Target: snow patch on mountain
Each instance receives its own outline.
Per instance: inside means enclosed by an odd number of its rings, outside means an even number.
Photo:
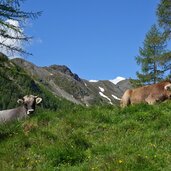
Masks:
[[[125,78],[119,76],[117,77],[116,78],[112,80],[108,80],[111,82],[116,85],[118,83],[121,81],[125,80]]]
[[[109,101],[110,104],[113,104],[110,98],[105,95],[101,92],[99,92],[100,96],[101,96],[105,98]]]
[[[98,82],[98,80],[89,80],[89,82]]]
[[[99,88],[101,92],[104,92],[105,91],[104,88],[100,87]]]
[[[120,101],[121,99],[116,96],[112,94],[112,97],[115,99]]]
[[[87,88],[87,85],[84,81],[84,84]]]

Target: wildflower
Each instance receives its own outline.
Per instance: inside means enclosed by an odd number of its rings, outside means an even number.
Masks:
[[[119,160],[118,163],[120,163],[120,164],[124,162],[121,160]]]

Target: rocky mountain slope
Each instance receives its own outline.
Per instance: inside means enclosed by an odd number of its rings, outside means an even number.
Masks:
[[[118,104],[122,95],[125,90],[132,87],[130,81],[125,79],[121,79],[118,83],[117,79],[109,81],[109,80],[90,81],[83,79],[81,79],[78,75],[73,73],[67,66],[56,65],[52,65],[47,67],[39,67],[35,65],[32,63],[20,58],[15,58],[10,61],[14,63],[18,66],[25,70],[33,79],[42,84],[49,90],[54,94],[60,97],[62,97],[77,104],[82,104],[88,106],[94,104],[105,104],[103,103],[112,104]]]
[[[32,94],[37,95],[43,98],[43,102],[41,105],[45,108],[51,109],[54,110],[59,109],[62,105],[69,104],[71,103],[67,101],[67,100],[55,97],[44,85],[37,81],[32,77],[25,71],[20,67],[11,61],[4,55],[0,52],[0,110],[7,109],[9,109],[17,106],[17,99],[22,97],[27,94]]]

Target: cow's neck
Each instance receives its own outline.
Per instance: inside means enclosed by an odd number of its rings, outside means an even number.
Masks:
[[[25,107],[24,108],[24,104],[23,106],[18,106],[20,107],[15,108],[18,113],[18,115],[23,115],[23,114],[27,115],[27,111]]]

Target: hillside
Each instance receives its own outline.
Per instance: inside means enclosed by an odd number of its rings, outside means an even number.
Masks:
[[[112,103],[115,104],[119,102],[110,99],[116,99],[130,84],[129,80],[124,80],[115,84],[110,81],[90,81],[82,79],[77,75],[72,73],[66,66],[61,66],[55,65],[48,67],[38,67],[28,62],[23,60],[22,67],[10,60],[2,54],[0,54],[0,108],[5,109],[13,107],[17,105],[16,100],[26,94],[33,94],[38,95],[43,98],[42,106],[37,108],[36,113],[26,120],[0,125],[0,167],[2,171],[9,170],[40,170],[44,171],[51,170],[78,171],[82,170],[111,171],[115,170],[120,171],[151,171],[170,170],[171,166],[171,150],[170,143],[171,119],[170,115],[171,105],[170,101],[152,106],[140,104],[122,109],[115,105],[107,105]],[[77,97],[89,97],[89,92],[92,98],[92,103],[87,99],[88,103],[82,102]],[[77,105],[75,104],[101,104],[99,105],[94,105],[88,108],[83,105]],[[56,92],[50,88],[57,86]],[[74,104],[68,101],[74,101],[69,98],[71,97],[75,100]],[[69,96],[67,100],[64,95]],[[28,66],[24,70],[24,66]],[[55,84],[54,86],[49,86]]]
[[[50,91],[54,94],[60,97],[62,97],[74,103],[89,106],[93,104],[112,104],[114,105],[119,103],[119,100],[123,94],[123,92],[127,89],[132,87],[132,86],[129,80],[123,80],[116,83],[116,84],[111,81],[108,80],[90,81],[80,78],[77,74],[73,73],[67,66],[62,65],[53,65],[46,67],[39,67],[30,62],[27,61],[23,59],[17,58],[10,60],[14,63],[25,70],[31,77],[42,84]]]
[[[169,171],[171,168],[171,138],[170,134],[171,128],[171,119],[170,114],[171,106],[170,101],[156,106],[142,105],[131,106],[127,108],[121,109],[116,107],[108,106],[94,107],[86,108],[78,106],[74,106],[55,111],[57,112],[43,111],[39,110],[34,116],[27,120],[0,126],[0,166],[1,170],[39,170],[43,171],[52,170],[75,171],[85,171],[89,170],[104,171],[111,171],[115,170],[120,171],[159,171],[164,170]]]
[[[16,102],[18,98],[20,98],[27,94],[32,94],[41,96],[44,100],[42,106],[48,108],[55,110],[62,104],[71,102],[77,104],[88,106],[95,105],[102,105],[106,104],[117,105],[120,103],[120,99],[123,94],[125,90],[132,87],[131,81],[119,77],[114,80],[106,80],[92,81],[81,79],[78,75],[73,73],[67,66],[56,65],[52,65],[48,67],[39,67],[23,59],[17,58],[10,60],[4,54],[0,53],[0,110],[7,109],[18,106]]]
[[[7,109],[17,106],[17,99],[22,97],[26,95],[27,94],[32,94],[37,95],[43,98],[43,100],[42,107],[55,110],[61,107],[61,105],[66,104],[64,103],[68,104],[70,103],[63,99],[61,102],[61,98],[55,96],[48,90],[47,90],[43,84],[37,82],[26,73],[23,69],[16,65],[12,62],[4,55],[0,52],[0,110]]]

